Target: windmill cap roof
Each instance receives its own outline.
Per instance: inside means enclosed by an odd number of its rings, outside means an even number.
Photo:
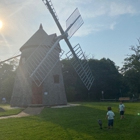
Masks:
[[[38,30],[32,35],[34,36],[31,36],[29,40],[20,48],[20,52],[21,51],[24,49],[32,47],[39,47],[37,46],[41,45],[42,42],[47,39],[48,40],[44,42],[49,42],[45,45],[49,45],[47,44],[50,43],[56,36],[56,34],[48,35],[43,29],[43,27],[41,23],[40,26]]]
[[[39,29],[43,29],[43,27],[41,23]]]

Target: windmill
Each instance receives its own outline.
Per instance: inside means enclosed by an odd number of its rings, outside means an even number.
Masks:
[[[42,0],[46,7],[47,7],[60,31],[61,35],[56,37],[57,34],[47,35],[43,28],[41,24],[39,29],[20,49],[22,53],[21,55],[20,66],[17,72],[17,77],[15,81],[15,85],[12,96],[11,101],[11,106],[28,106],[32,103],[34,104],[53,105],[67,104],[66,97],[64,91],[64,87],[62,74],[61,69],[60,59],[64,52],[61,48],[60,50],[59,42],[64,39],[70,50],[66,55],[68,59],[72,60],[71,62],[75,70],[84,84],[89,91],[94,80],[90,69],[88,65],[79,43],[73,48],[69,40],[73,35],[81,26],[84,23],[78,9],[75,9],[66,22],[67,28],[65,32],[59,22],[58,17],[53,6],[52,2],[49,0]],[[60,75],[60,83],[58,84],[52,85],[52,77],[54,77],[54,81],[58,82],[58,75]],[[36,42],[37,45],[35,43],[31,43],[31,41]],[[35,93],[34,97],[32,96],[34,91]],[[31,46],[36,46],[35,48]],[[33,98],[38,99],[34,100]],[[37,39],[40,38],[40,40]],[[42,94],[43,91],[43,96]],[[31,100],[32,97],[32,101]]]

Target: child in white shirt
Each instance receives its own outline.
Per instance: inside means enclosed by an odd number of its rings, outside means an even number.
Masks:
[[[111,108],[111,107],[106,108],[108,109],[107,115],[106,116],[108,119],[108,129],[113,128],[114,121],[114,117],[115,115]]]
[[[120,115],[120,119],[124,118],[125,107],[123,103],[122,102],[121,100],[119,106]]]

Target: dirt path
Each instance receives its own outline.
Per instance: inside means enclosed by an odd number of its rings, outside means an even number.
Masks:
[[[27,107],[25,110],[20,113],[16,115],[7,116],[3,117],[0,117],[0,119],[14,118],[25,117],[25,116],[36,115],[40,114],[44,107]]]
[[[20,113],[16,115],[7,116],[3,117],[0,117],[0,119],[1,119],[16,118],[28,116],[33,115],[37,115],[41,113],[41,111],[45,108],[43,107],[28,107]],[[68,104],[66,105],[54,106],[50,108],[59,108],[70,107],[79,106],[79,104]]]

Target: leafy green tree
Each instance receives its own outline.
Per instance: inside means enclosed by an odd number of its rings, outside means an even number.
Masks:
[[[75,71],[72,65],[71,64],[72,58],[71,60],[63,59],[62,62],[62,67],[63,65],[62,70],[64,80],[65,88],[65,89],[68,101],[79,101],[85,99],[89,98],[88,97],[87,90],[81,81],[79,77]]]
[[[13,90],[14,80],[15,76],[15,72],[16,66],[15,66],[13,61],[12,64],[10,60],[10,63],[4,63],[0,65],[1,66],[0,69],[0,101],[4,96],[8,102],[10,101],[12,92]]]
[[[135,97],[139,97],[140,91],[140,85],[139,87],[140,83],[140,38],[138,41],[139,44],[135,46],[131,46],[130,49],[133,53],[130,55],[128,55],[128,57],[124,59],[124,64],[121,70],[121,71],[123,75],[123,80],[125,84],[127,87],[127,92],[130,97],[135,96]]]
[[[95,80],[93,84],[92,91],[92,95],[94,99],[101,99],[99,98],[111,99],[118,98],[119,96],[120,89],[121,85],[121,75],[118,71],[118,67],[116,67],[114,62],[109,59],[102,58],[101,60],[95,60],[93,59],[89,60],[89,64],[93,73]],[[103,91],[103,96],[102,94]]]
[[[90,91],[87,90],[84,85],[79,78],[72,66],[70,62],[71,60],[65,60],[67,59],[62,60],[62,64],[64,65],[63,70],[63,74],[66,91],[67,97],[69,102],[69,97],[71,98],[70,101],[81,100],[98,100],[102,98],[102,93],[100,92],[104,91],[104,98],[109,99],[118,98],[119,96],[120,89],[121,85],[121,75],[118,71],[118,67],[116,67],[114,62],[109,59],[106,59],[104,58],[100,60],[93,59],[89,59],[88,62],[89,65],[95,79]]]

